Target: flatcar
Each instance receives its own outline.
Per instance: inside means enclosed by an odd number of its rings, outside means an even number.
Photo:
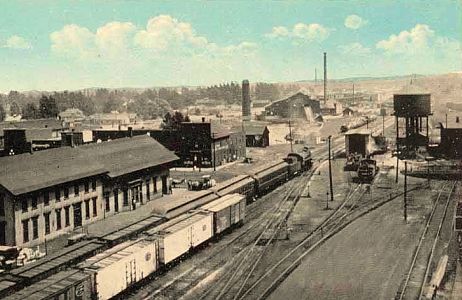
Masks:
[[[363,182],[371,182],[377,174],[378,172],[378,168],[376,162],[376,160],[370,159],[364,159],[360,161],[357,172],[358,174],[358,178]]]

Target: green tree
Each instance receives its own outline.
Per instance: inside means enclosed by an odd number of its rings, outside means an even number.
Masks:
[[[13,115],[17,115],[21,113],[21,109],[17,102],[12,102],[10,106],[10,114]]]
[[[0,122],[3,121],[4,121],[6,113],[4,108],[2,104],[0,102]]]
[[[162,123],[161,126],[163,130],[178,130],[182,122],[190,122],[189,116],[184,116],[181,112],[177,111],[176,110],[173,114],[169,112],[165,115]]]
[[[56,100],[51,96],[44,96],[44,95],[40,98],[39,103],[39,114],[41,118],[55,118],[57,117],[59,112],[57,107]]]
[[[28,102],[30,103],[26,103],[26,104],[22,110],[22,118],[27,119],[36,119],[39,117],[39,113],[37,107],[33,102]]]

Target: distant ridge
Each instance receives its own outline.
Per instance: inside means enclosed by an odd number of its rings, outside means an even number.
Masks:
[[[402,79],[419,78],[433,76],[435,75],[429,75],[414,74],[410,75],[404,75],[392,76],[374,77],[370,76],[370,77],[365,76],[363,77],[353,77],[334,79],[328,79],[328,81],[333,82],[342,82],[361,81],[382,80],[398,80]],[[316,82],[314,81],[316,80],[299,80],[295,82],[297,83]],[[322,78],[321,80],[318,80],[318,82],[322,82]]]

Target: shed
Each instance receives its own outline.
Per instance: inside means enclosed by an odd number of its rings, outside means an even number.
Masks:
[[[362,155],[364,157],[368,156],[371,152],[371,130],[359,130],[352,130],[345,134],[345,145],[346,155],[357,153]]]
[[[269,146],[269,130],[267,126],[266,125],[258,124],[254,124],[246,123],[244,126],[245,130],[246,140],[246,147],[265,147]]]

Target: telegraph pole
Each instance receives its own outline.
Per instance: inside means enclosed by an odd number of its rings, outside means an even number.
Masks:
[[[396,172],[395,183],[398,183],[398,179],[399,167],[399,151],[397,151],[396,156],[397,160],[396,161]]]
[[[324,104],[326,104],[327,98],[326,92],[327,76],[327,55],[325,51],[324,53]]]
[[[291,152],[293,152],[293,143],[292,145],[293,140],[292,136],[291,123],[289,119],[289,130],[290,142]]]
[[[404,219],[406,223],[407,221],[407,161],[405,161],[404,180]]]
[[[330,191],[331,201],[335,200],[334,199],[333,190],[332,176],[331,159],[331,136],[329,136],[328,139],[328,157],[329,171],[329,175]]]

